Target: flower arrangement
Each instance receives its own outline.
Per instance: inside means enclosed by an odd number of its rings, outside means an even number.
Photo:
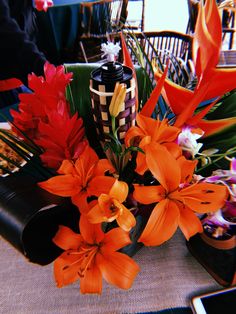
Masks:
[[[235,145],[231,145],[222,153],[210,138],[236,126],[236,118],[231,116],[221,119],[208,119],[229,104],[224,99],[226,92],[232,98],[231,92],[236,86],[236,70],[217,68],[221,44],[221,25],[216,3],[208,0],[200,7],[193,44],[193,58],[197,79],[197,85],[193,91],[178,85],[167,79],[168,63],[164,72],[155,71],[156,85],[144,106],[136,106],[136,124],[130,127],[122,139],[117,122],[126,100],[127,86],[122,83],[116,83],[109,109],[109,118],[111,131],[106,134],[107,140],[102,143],[104,154],[99,154],[91,147],[79,112],[71,114],[68,98],[69,85],[72,79],[72,73],[66,73],[63,66],[56,67],[47,63],[45,67],[45,78],[29,74],[29,87],[34,91],[30,94],[20,94],[19,111],[12,110],[13,128],[31,146],[32,142],[38,146],[38,153],[45,168],[51,169],[50,178],[38,183],[40,187],[51,193],[64,197],[69,197],[80,213],[80,217],[75,231],[62,224],[52,241],[64,251],[54,262],[54,273],[57,286],[61,287],[79,281],[81,293],[102,293],[102,277],[109,283],[123,289],[129,289],[140,269],[135,260],[126,254],[130,245],[158,246],[169,240],[179,227],[187,240],[197,233],[201,233],[206,226],[224,227],[227,233],[235,223]],[[152,117],[161,93],[173,114],[171,120],[166,117],[162,119]],[[123,36],[122,45],[125,65],[133,67]],[[231,162],[231,170],[219,170],[218,162],[225,160],[227,168]],[[216,172],[205,177],[206,170],[213,168]],[[198,107],[206,100],[211,100],[207,105]]]

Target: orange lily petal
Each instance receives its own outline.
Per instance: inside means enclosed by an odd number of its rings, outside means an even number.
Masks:
[[[146,246],[154,246],[159,245],[170,239],[175,232],[178,226],[179,215],[179,211],[178,207],[174,202],[167,200],[163,200],[155,206],[151,214],[144,230],[139,239],[139,242],[143,242]]]
[[[87,178],[91,173],[91,169],[93,172],[94,167],[97,163],[99,159],[94,150],[88,145],[86,147],[78,159],[76,160],[75,165],[76,170],[79,177],[83,178]]]
[[[134,280],[140,269],[136,263],[128,256],[124,254],[117,252],[112,253],[114,254],[97,254],[96,258],[96,262],[104,278],[107,282],[116,286],[122,289],[129,289],[132,285]]]
[[[89,208],[87,200],[88,195],[86,191],[81,191],[80,193],[75,195],[71,197],[72,203],[77,206],[81,214],[86,214],[88,212]]]
[[[136,160],[137,165],[135,170],[138,174],[143,175],[148,169],[146,162],[146,158],[144,154],[140,153],[138,153]]]
[[[129,233],[120,228],[113,228],[105,234],[103,242],[103,245],[101,249],[102,252],[112,251],[116,251],[129,244],[132,242],[130,238]]]
[[[165,199],[165,189],[161,186],[142,186],[135,184],[134,185],[134,190],[133,195],[135,199],[136,200],[141,203],[144,204],[150,204],[161,201],[164,197]]]
[[[190,186],[183,189],[179,192],[180,196],[185,199],[184,200],[185,205],[191,209],[199,213],[206,213],[211,211],[215,211],[221,208],[225,205],[225,201],[227,200],[228,193],[226,187],[221,185],[206,183],[200,183],[196,184]]]
[[[193,160],[188,160],[183,156],[181,156],[177,161],[178,164],[181,170],[181,183],[186,183],[191,181],[192,179],[193,174],[195,170],[196,166],[198,162],[197,160],[191,161]]]
[[[181,175],[180,169],[177,162],[171,155],[166,148],[161,145],[157,144],[149,145],[146,149],[146,158],[147,166],[154,176],[166,190],[166,191],[170,191],[174,190],[179,186]]]
[[[83,238],[86,242],[91,244],[98,243],[102,241],[104,237],[104,233],[101,228],[101,225],[99,224],[92,224],[90,223],[85,215],[81,215],[79,224],[80,230],[80,232]]]
[[[108,194],[110,190],[116,179],[112,177],[106,176],[96,176],[90,181],[88,186],[87,189],[88,195],[90,196],[95,195],[93,196],[98,196],[103,193]]]
[[[162,74],[160,79],[158,80],[157,84],[153,90],[149,98],[145,104],[140,112],[143,115],[149,117],[151,117],[152,113],[153,113],[156,106],[159,98],[161,94],[161,91],[163,87],[168,70],[169,60],[168,58],[166,65],[166,67],[163,74]]]
[[[206,137],[216,133],[222,131],[231,126],[236,125],[236,117],[232,117],[230,118],[215,120],[202,120],[198,122],[198,126],[204,131],[204,137]]]
[[[71,254],[68,256],[67,252],[63,252],[54,262],[54,275],[57,286],[58,287],[60,288],[66,285],[72,284],[73,283],[79,279],[78,270],[78,265],[75,264],[71,266],[69,266],[78,260],[78,256],[76,255]]]
[[[82,294],[91,293],[97,293],[101,294],[102,290],[102,275],[99,269],[96,264],[93,264],[92,267],[87,270],[84,276],[84,277],[81,278],[80,283],[80,291]]]
[[[194,235],[203,231],[203,228],[201,222],[194,212],[186,207],[182,207],[184,208],[180,208],[179,226],[184,235],[187,240]]]
[[[120,202],[121,203],[122,203],[126,200],[129,190],[129,188],[126,182],[116,180],[112,186],[109,192],[110,197],[114,198]]]
[[[56,245],[63,249],[63,250],[76,249],[78,248],[80,244],[82,239],[81,235],[74,232],[69,228],[65,226],[59,226],[59,229],[55,236],[54,235],[53,241]]]
[[[135,126],[134,126],[130,128],[129,128],[127,132],[126,131],[125,139],[125,143],[126,147],[128,147],[132,145],[131,142],[132,139],[136,137],[143,137],[145,135],[141,129]]]
[[[44,189],[53,194],[54,194],[65,197],[69,197],[74,195],[80,192],[80,180],[76,177],[71,176],[73,175],[60,175],[51,178],[46,181],[38,183],[39,186]]]
[[[87,214],[87,218],[90,223],[95,224],[96,224],[107,221],[109,217],[111,220],[111,216],[107,217],[106,213],[103,207],[99,206],[99,204],[96,204]],[[113,217],[112,215],[113,220],[117,219],[116,218],[115,214]],[[109,196],[108,199],[110,199]]]
[[[95,169],[94,170],[94,176],[96,176],[105,175],[103,174],[107,171],[110,171],[112,174],[115,170],[114,167],[112,165],[109,161],[108,159],[100,159],[96,165]]]
[[[128,232],[136,225],[136,220],[132,213],[123,205],[121,203],[122,209],[122,214],[118,216],[116,220],[118,225],[124,230]]]
[[[180,146],[178,144],[171,142],[169,143],[163,143],[162,146],[166,147],[166,148],[172,156],[174,159],[178,159],[182,154],[182,150]]]
[[[63,160],[63,161],[60,167],[57,171],[59,174],[75,174],[76,172],[74,168],[74,167],[73,163],[69,160]]]

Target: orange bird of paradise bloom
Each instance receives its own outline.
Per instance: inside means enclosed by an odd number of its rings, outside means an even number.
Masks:
[[[136,161],[137,163],[136,172],[143,175],[146,170],[148,170],[146,159],[149,152],[148,147],[160,144],[164,146],[172,153],[175,158],[179,157],[182,153],[181,149],[175,142],[181,129],[169,125],[167,118],[161,121],[152,119],[141,114],[137,114],[136,121],[137,125],[130,128],[127,132],[125,138],[125,143],[127,147],[131,145],[131,141],[136,138],[140,140],[139,147],[146,153],[138,152]]]
[[[203,118],[215,103],[213,102],[200,112],[194,115],[195,111],[200,103],[206,100],[210,100],[216,97],[219,97],[228,92],[236,88],[236,72],[235,68],[221,68],[217,67],[219,60],[222,41],[222,29],[221,22],[216,2],[211,0],[206,0],[205,4],[201,3],[199,7],[199,11],[193,39],[193,60],[198,81],[198,83],[194,91],[182,87],[167,79],[163,81],[163,77],[166,77],[166,72],[162,75],[157,70],[155,73],[156,80],[159,82],[161,80],[160,84],[164,85],[164,91],[162,91],[165,100],[176,116],[175,127],[182,127],[184,124],[200,128],[204,131],[204,136],[208,136],[236,124],[236,117],[216,120],[207,120]],[[151,115],[148,107],[153,105],[147,104],[147,108],[142,113],[147,116]]]
[[[148,147],[149,152],[147,155],[147,164],[154,177],[159,181],[160,185],[156,186],[146,186],[134,185],[134,198],[139,202],[143,204],[148,204],[157,203],[152,212],[145,228],[138,241],[143,243],[148,246],[152,246],[159,245],[171,238],[179,226],[187,239],[199,232],[203,232],[201,222],[195,213],[204,213],[217,210],[223,207],[228,195],[227,189],[223,186],[219,185],[204,183],[195,183],[191,184],[193,174],[197,161],[186,160],[183,156],[177,159],[173,158],[166,148],[160,145],[152,146]]]
[[[64,160],[58,171],[59,175],[51,178],[46,181],[38,183],[40,187],[53,194],[65,197],[71,197],[72,203],[78,207],[81,213],[87,213],[89,206],[88,208],[87,198],[91,196],[100,196],[100,194],[109,192],[116,179],[112,177],[103,175],[107,171],[114,172],[114,169],[107,159],[99,159],[94,150],[88,145],[78,159],[74,163],[69,160]]]
[[[109,283],[123,289],[129,289],[132,285],[135,278],[139,271],[139,267],[131,258],[124,254],[116,251],[131,243],[128,233],[119,228],[115,228],[106,233],[103,232],[100,224],[90,224],[85,215],[82,215],[79,222],[80,234],[76,233],[69,228],[64,226],[60,226],[59,230],[53,240],[55,244],[65,251],[54,261],[54,275],[58,287],[62,287],[73,283],[78,280],[80,281],[80,289],[81,293],[102,293],[102,277]]]
[[[98,203],[88,212],[87,216],[88,220],[92,223],[111,222],[116,220],[118,225],[125,231],[130,231],[133,226],[134,228],[136,221],[132,213],[122,204],[126,199],[128,195],[129,188],[126,182],[116,180],[108,194],[101,194],[98,198]]]

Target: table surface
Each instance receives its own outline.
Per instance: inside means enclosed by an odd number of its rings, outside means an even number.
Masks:
[[[159,247],[144,247],[133,257],[139,265],[141,269],[131,289],[124,291],[109,285],[103,282],[103,292],[101,296],[97,295],[81,295],[79,291],[79,282],[60,289],[55,286],[53,275],[53,265],[41,266],[29,262],[4,239],[0,237],[0,276],[1,280],[0,291],[0,313],[15,314],[78,314],[78,313],[93,314],[134,313],[156,311],[168,308],[189,306],[191,296],[204,292],[216,290],[222,288],[215,281],[195,259],[189,252],[185,244],[185,239],[179,230],[171,240]]]

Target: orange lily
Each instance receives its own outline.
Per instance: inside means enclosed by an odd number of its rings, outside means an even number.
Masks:
[[[103,159],[99,160],[97,155],[91,147],[87,146],[75,163],[69,160],[64,160],[58,171],[59,175],[51,178],[44,182],[39,183],[39,186],[53,194],[65,197],[71,197],[72,202],[78,207],[81,213],[88,212],[88,207],[87,198],[91,196],[98,196],[102,193],[108,193],[115,180],[115,178],[109,176],[105,176],[104,173],[109,170],[115,171],[107,159]]]
[[[180,156],[182,152],[179,146],[174,142],[181,130],[179,128],[169,125],[167,119],[161,120],[155,120],[149,117],[145,117],[145,116],[141,114],[137,114],[136,121],[138,126],[134,126],[129,129],[126,134],[125,139],[125,143],[127,147],[131,145],[131,140],[137,137],[140,139],[139,146],[145,153],[138,152],[136,161],[137,163],[136,171],[142,175],[148,169],[146,161],[147,155],[150,151],[147,147],[154,146],[158,143],[168,148],[168,149],[176,158]]]
[[[127,199],[129,189],[127,184],[128,183],[116,180],[108,194],[101,194],[98,198],[98,203],[88,212],[87,216],[88,220],[92,223],[111,222],[116,220],[118,225],[125,231],[130,231],[133,226],[134,228],[136,221],[132,213],[122,203]]]
[[[131,258],[124,254],[116,251],[131,243],[128,233],[119,228],[115,228],[106,233],[103,232],[100,224],[90,224],[83,214],[80,219],[80,234],[75,233],[70,228],[60,225],[59,230],[53,240],[53,242],[65,251],[54,261],[54,273],[56,282],[58,287],[62,287],[80,280],[80,289],[81,293],[102,293],[102,277],[109,283],[114,285],[122,289],[129,289],[139,271],[139,267]]]
[[[191,91],[174,83],[169,80],[165,80],[164,87],[164,91],[163,95],[167,103],[177,117],[176,123],[175,125],[179,127],[186,124],[202,128],[206,136],[210,135],[232,125],[236,125],[236,118],[232,118],[209,121],[203,119],[204,115],[209,111],[213,104],[209,105],[202,115],[197,117],[193,116],[195,110],[201,102],[224,94],[236,88],[236,70],[233,68],[229,69],[217,68],[221,47],[221,40],[222,32],[221,23],[217,6],[215,1],[206,0],[205,5],[200,4],[193,42],[193,59],[198,80],[198,84],[195,90]],[[161,76],[157,71],[156,75],[156,79]]]
[[[202,225],[199,219],[194,212],[200,213],[204,213],[217,210],[223,207],[228,195],[227,189],[223,186],[205,183],[197,183],[191,184],[192,177],[197,161],[186,160],[183,156],[178,159],[173,158],[166,148],[160,145],[147,147],[151,152],[147,154],[147,164],[154,177],[159,181],[160,185],[156,186],[143,186],[135,185],[134,198],[139,202],[145,204],[157,203],[150,216],[147,224],[138,241],[150,246],[159,245],[168,240],[174,233],[179,225],[187,240],[198,232],[202,232]]]

